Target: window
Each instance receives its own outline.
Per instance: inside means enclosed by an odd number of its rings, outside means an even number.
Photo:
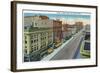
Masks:
[[[31,46],[32,51],[33,50],[33,46]]]
[[[33,50],[36,51],[36,49]]]
[[[90,42],[85,42],[84,49],[85,50],[90,50]]]
[[[27,44],[27,41],[25,39],[25,44]]]
[[[31,46],[32,48],[34,47],[32,46]]]
[[[33,43],[33,40],[31,40],[31,43]]]
[[[24,53],[27,53],[27,49],[24,49]]]
[[[33,51],[33,46],[31,46],[31,54]]]
[[[24,47],[27,48],[27,46]]]
[[[42,46],[41,47],[42,49]]]
[[[34,40],[34,43],[36,43],[36,40]]]
[[[36,51],[36,45],[34,48],[34,51]]]
[[[27,29],[27,27],[24,27],[24,29]]]

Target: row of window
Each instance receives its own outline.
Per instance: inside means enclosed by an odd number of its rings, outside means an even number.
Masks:
[[[38,50],[38,46],[36,45],[35,45],[30,48],[34,51],[37,51]]]
[[[39,50],[39,49],[38,45],[35,45],[30,48],[32,49],[31,52],[35,52],[35,51]],[[46,42],[44,45],[43,43],[40,47],[41,49],[46,47]]]
[[[42,22],[35,23],[37,22],[32,22],[33,27],[36,26],[40,26],[38,24],[42,23],[41,24],[41,25],[44,24],[46,25],[48,22],[40,21]]]
[[[38,42],[38,39],[34,40],[31,40],[31,43],[35,43]]]
[[[37,44],[32,46],[31,47],[31,52],[35,52],[35,51],[39,50],[39,45]],[[42,43],[41,44],[40,49],[43,49],[47,47],[46,42]],[[24,50],[26,54],[27,52],[27,46],[25,46],[25,50]],[[52,42],[53,41],[49,41],[48,44],[51,44]]]
[[[38,38],[37,40],[31,40],[31,44],[36,43],[38,42]],[[42,40],[41,43],[46,42],[46,40]],[[27,41],[25,39],[25,44],[27,44]],[[51,40],[50,38],[49,41]]]
[[[39,50],[39,46],[40,46],[40,49],[45,49],[47,47],[46,40],[47,42],[46,38],[46,34],[44,37],[44,33],[40,35],[42,35],[42,37],[40,37],[41,41],[41,45],[39,45],[38,46],[39,39],[36,37],[38,37],[38,33],[36,36],[36,34],[31,36],[31,39],[33,40],[30,41],[31,45],[31,52],[35,52],[35,51]],[[25,42],[26,46],[25,44],[25,49],[29,48],[28,47],[27,44],[28,46],[28,39],[26,35],[25,36]],[[49,42],[48,40],[48,44],[52,42],[50,40],[51,38],[49,38],[48,38]],[[51,33],[48,33],[48,36],[50,37],[51,35]],[[27,50],[25,50],[25,53],[27,53]],[[35,38],[34,39],[34,37],[35,37]],[[33,44],[34,43],[36,44]]]
[[[31,40],[31,43],[35,43],[38,42],[38,39],[33,39],[35,40]],[[46,37],[42,37],[41,40],[42,41],[46,39]],[[26,38],[25,40],[25,44],[27,44]]]
[[[31,35],[31,39],[37,39],[38,38],[38,34],[33,34],[35,35]],[[41,36],[39,37],[45,37],[46,39],[45,35],[46,37],[46,33],[41,33]],[[48,33],[48,37],[52,37],[52,33]],[[25,39],[27,39],[27,36],[25,34]]]

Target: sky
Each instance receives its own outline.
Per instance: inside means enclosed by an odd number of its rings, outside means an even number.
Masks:
[[[76,12],[73,14],[67,13],[69,14],[61,13],[63,14],[59,13],[61,14],[57,14],[43,13],[24,13],[24,16],[33,16],[37,15],[37,16],[41,15],[44,16],[48,16],[50,20],[51,19],[58,19],[62,21],[63,21],[63,23],[75,24],[73,23],[76,21],[83,21],[85,25],[86,24],[90,24],[90,15],[85,14],[83,15],[79,14]]]

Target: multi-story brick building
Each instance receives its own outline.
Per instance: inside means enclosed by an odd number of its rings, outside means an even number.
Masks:
[[[83,23],[81,22],[75,22],[75,24],[69,24],[67,23],[62,25],[63,37],[63,42],[64,42],[69,39],[72,35],[76,34],[77,32],[83,28]]]
[[[75,22],[74,26],[77,28],[77,32],[83,28],[83,22]]]
[[[62,21],[57,20],[53,20],[53,36],[54,44],[55,48],[59,47],[62,43],[62,35],[63,37],[62,30]]]
[[[67,39],[68,33],[68,24],[66,23],[67,24],[62,24],[62,30],[63,38],[63,42],[65,42],[66,37]]]

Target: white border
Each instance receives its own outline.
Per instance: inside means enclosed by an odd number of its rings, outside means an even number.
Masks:
[[[85,8],[73,7],[69,7],[65,6],[67,7],[59,6],[51,6],[47,5],[49,6],[44,5],[46,6],[42,5],[33,5],[29,4],[31,5],[25,4],[17,4],[17,69],[30,69],[35,68],[33,69],[38,68],[45,68],[58,67],[73,66],[91,65],[95,65],[96,61],[95,63],[96,59],[95,61],[96,55],[96,49],[95,51],[96,43],[95,45],[96,41],[95,42],[96,38],[96,34],[95,36],[96,32],[95,30],[96,28],[96,19],[95,21],[96,17],[95,16],[96,10],[92,8]],[[75,11],[73,12],[77,11],[86,12],[91,12],[91,33],[92,31],[91,38],[91,58],[89,59],[84,59],[70,60],[54,61],[47,61],[33,62],[23,63],[22,60],[22,11],[23,9],[38,10],[42,10],[57,11]]]

